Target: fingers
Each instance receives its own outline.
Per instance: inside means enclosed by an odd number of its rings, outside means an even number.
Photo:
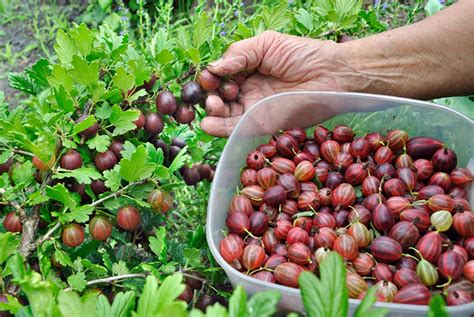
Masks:
[[[207,133],[214,136],[219,137],[228,137],[231,133],[239,121],[242,116],[236,116],[232,117],[225,118],[219,117],[206,117],[202,120],[200,125],[203,130]]]
[[[212,72],[218,75],[223,76],[235,74],[239,72],[257,68],[261,63],[269,46],[280,34],[273,31],[267,31],[257,36],[243,40],[232,44],[223,55],[221,59],[208,65],[208,69]]]
[[[240,116],[243,114],[244,110],[244,106],[236,102],[232,102],[229,104],[230,112],[230,116]]]
[[[225,117],[230,115],[230,111],[229,106],[225,105],[223,101],[219,96],[215,95],[211,95],[206,98],[205,104],[206,114],[209,116]],[[229,113],[228,115],[225,114]]]

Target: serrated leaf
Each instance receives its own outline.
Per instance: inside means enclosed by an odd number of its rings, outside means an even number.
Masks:
[[[34,181],[34,170],[33,165],[31,161],[27,161],[13,169],[12,178],[13,182],[18,186],[22,184],[21,188],[23,188],[27,186]]]
[[[273,316],[276,312],[276,306],[279,301],[281,296],[278,291],[266,291],[264,292],[259,292],[252,296],[252,298],[248,301],[247,305],[248,307],[249,317],[266,317]]]
[[[78,291],[82,291],[86,288],[87,284],[86,277],[84,273],[85,272],[78,272],[78,273],[71,275],[67,278],[68,285],[74,290]]]
[[[51,70],[49,68],[49,62],[47,59],[41,58],[30,68],[32,69],[26,69],[25,71],[31,79],[33,79],[37,85],[44,87],[47,87],[48,85],[47,77],[51,74]]]
[[[69,255],[65,252],[61,250],[56,249],[54,255],[55,260],[63,266],[73,267],[73,264]]]
[[[73,209],[75,208],[77,204],[75,200],[72,198],[71,193],[67,190],[63,184],[58,184],[53,187],[49,186],[47,186],[45,191],[47,196],[51,199],[61,202],[64,206],[68,208]]]
[[[4,296],[6,296],[7,302],[0,302],[0,310],[3,311],[8,311],[13,314],[15,314],[24,306],[19,302],[18,298],[9,294],[5,294]],[[1,313],[5,315],[7,314]],[[18,316],[20,315],[15,315]]]
[[[72,55],[73,57],[76,53],[76,48],[73,42],[70,38],[64,31],[60,29],[57,33],[56,36],[56,43],[54,46],[54,48],[58,57],[61,62],[65,64],[69,64],[72,60]]]
[[[0,233],[0,264],[2,264],[12,255],[13,255],[20,242],[18,235],[14,235],[14,234],[10,232],[6,232],[4,233]]]
[[[149,159],[150,162],[158,165],[162,165],[164,160],[164,156],[163,152],[161,148],[155,148],[151,143],[147,143],[146,146],[147,151]]]
[[[53,87],[54,95],[56,102],[57,103],[59,108],[63,110],[66,113],[70,113],[74,111],[75,109],[73,100],[70,98],[63,85],[61,85],[57,88]]]
[[[145,148],[143,145],[139,145],[133,154],[130,159],[124,158],[120,161],[120,165],[121,169],[120,172],[122,178],[129,182],[133,182],[143,180],[151,176],[155,168],[155,164],[149,163],[147,161],[147,153]]]
[[[74,178],[80,184],[91,184],[92,180],[96,180],[101,178],[101,174],[95,169],[91,167],[81,167],[74,170],[68,170],[59,168],[52,178],[55,179]]]
[[[145,89],[140,89],[132,94],[132,95],[128,97],[129,102],[133,102],[137,100],[141,97],[149,95]]]
[[[111,138],[107,135],[97,135],[87,141],[87,144],[89,148],[98,152],[106,152],[109,147],[111,143]]]
[[[135,82],[135,76],[132,74],[127,72],[123,67],[120,67],[116,69],[116,73],[112,78],[114,85],[126,94],[127,94],[130,89],[134,86]]]
[[[112,266],[112,271],[114,275],[121,275],[128,274],[129,272],[129,270],[127,266],[127,263],[123,261],[119,261],[118,263],[114,263]]]
[[[104,104],[96,108],[95,112],[95,116],[99,119],[104,120],[108,119],[112,113],[112,106],[111,108],[108,104]]]
[[[186,146],[180,150],[180,151],[176,156],[173,161],[170,165],[168,169],[170,174],[175,172],[179,170],[185,163],[188,159],[190,157],[186,154],[187,152],[187,146]]]
[[[107,170],[103,172],[103,173],[105,180],[105,184],[109,189],[110,187],[110,191],[116,191],[120,188],[122,179],[120,172],[121,168],[120,169],[120,165],[116,164],[112,170]]]
[[[131,130],[135,130],[136,126],[133,122],[138,119],[139,115],[139,111],[131,109],[124,111],[117,105],[112,107],[112,112],[109,119],[110,122],[115,128],[112,134],[115,136],[120,135]]]
[[[54,88],[59,89],[62,85],[66,91],[69,92],[74,89],[74,83],[71,77],[68,73],[66,69],[58,64],[54,64],[56,65],[53,65],[51,74],[47,79],[49,84]]]
[[[197,268],[202,267],[203,260],[202,257],[200,250],[196,248],[185,248],[183,251],[183,256],[186,261],[186,264],[192,267]]]
[[[97,304],[97,312],[99,316],[129,317],[131,311],[135,305],[135,296],[134,292],[130,291],[125,293],[121,292],[117,293],[111,306],[106,296],[103,295],[99,296],[99,300]]]
[[[68,292],[62,291],[58,297],[58,305],[61,312],[61,316],[76,317],[82,317],[86,316],[91,317],[96,317],[96,308],[97,298],[96,294],[92,293],[85,294],[81,297],[75,292]]]
[[[167,249],[166,230],[164,227],[160,227],[156,230],[155,237],[151,236],[149,238],[149,245],[152,252],[157,256],[161,263],[167,263]]]
[[[75,135],[85,130],[90,127],[94,124],[98,122],[97,121],[95,117],[91,115],[89,115],[89,116],[80,122],[76,123],[73,128],[73,134]]]
[[[306,312],[309,317],[320,316],[346,316],[348,308],[348,292],[346,287],[345,276],[346,272],[342,258],[335,252],[331,252],[325,260],[320,264],[320,279],[310,272],[305,272],[301,273],[298,279],[302,295],[304,307]]]
[[[84,205],[77,208],[70,212],[63,214],[59,215],[61,222],[67,222],[65,223],[71,222],[86,223],[89,219],[89,217],[92,213],[94,209],[95,208],[89,205]]]
[[[9,85],[11,88],[19,90],[23,92],[31,95],[36,96],[41,92],[42,88],[35,82],[26,74],[22,73],[9,73],[8,76]]]
[[[247,297],[246,293],[244,289],[241,285],[238,285],[235,289],[232,295],[229,300],[229,317],[244,317],[248,316],[247,307]]]
[[[300,8],[295,16],[296,20],[306,28],[309,32],[313,31],[314,27],[313,22],[313,16],[306,10],[302,8]]]
[[[96,85],[99,79],[99,65],[98,61],[96,61],[89,63],[85,60],[76,55],[74,55],[72,61],[73,69],[68,72],[74,80],[86,86],[91,86]]]

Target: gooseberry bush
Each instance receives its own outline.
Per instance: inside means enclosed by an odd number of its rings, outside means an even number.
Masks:
[[[270,29],[297,35],[338,40],[345,34],[366,34],[384,30],[385,26],[377,21],[373,8],[362,8],[361,2],[353,0],[335,1],[326,0],[315,3],[273,1],[248,8],[234,3],[222,3],[210,9],[202,1],[184,18],[174,17],[172,2],[159,2],[152,17],[140,6],[137,12],[137,30],[119,30],[105,23],[93,29],[81,23],[58,33],[54,47],[55,55],[50,59],[42,58],[24,72],[9,74],[10,86],[27,95],[19,106],[11,107],[0,92],[0,206],[3,219],[0,235],[0,251],[1,280],[0,309],[21,316],[153,316],[158,315],[269,316],[274,314],[279,297],[275,292],[260,293],[248,300],[243,288],[237,287],[233,293],[221,269],[217,267],[206,245],[203,223],[213,172],[226,141],[206,135],[199,127],[199,122],[206,114],[204,101],[209,91],[217,90],[225,99],[234,99],[238,88],[232,78],[215,79],[205,68],[208,62],[219,58],[231,42],[253,36]],[[306,283],[300,283],[305,307],[309,316],[331,316],[335,311],[318,311],[320,306],[340,307],[342,313],[347,311],[348,296],[345,287],[345,269],[341,258],[333,254],[322,264],[320,278],[303,273]],[[375,301],[375,292],[369,289],[358,313],[363,315]],[[331,289],[340,296],[329,298],[313,295]],[[329,267],[338,267],[334,274]]]

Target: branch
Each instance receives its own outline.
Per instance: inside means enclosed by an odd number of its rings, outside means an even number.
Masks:
[[[107,200],[113,198],[115,198],[125,191],[130,187],[143,184],[147,182],[147,180],[143,180],[138,182],[130,183],[121,189],[114,193],[106,196],[90,204],[90,206],[94,207]],[[46,234],[37,240],[34,244],[34,248],[38,247],[40,245],[50,238],[55,231],[61,226],[61,223],[58,221]]]
[[[24,209],[20,208],[18,210],[20,214],[20,218],[22,226],[21,242],[18,250],[21,255],[26,259],[30,254],[36,247],[33,243],[39,220],[39,206],[37,205],[32,208],[32,216],[28,217],[25,212]]]
[[[102,203],[107,200],[112,198],[116,198],[129,188],[133,186],[140,185],[141,185],[147,182],[147,180],[143,180],[141,181],[130,183],[124,187],[120,189],[114,193],[108,195],[98,200],[91,203],[90,206],[94,207]]]
[[[33,157],[34,155],[33,153],[14,148],[13,150],[12,148],[12,152],[14,153],[23,155]]]
[[[104,283],[108,283],[116,281],[121,280],[132,278],[146,278],[148,274],[140,273],[136,273],[134,274],[126,274],[115,276],[104,278],[93,280],[87,282],[87,286]],[[69,287],[65,289],[63,290],[65,291],[71,291],[72,289],[73,288]]]

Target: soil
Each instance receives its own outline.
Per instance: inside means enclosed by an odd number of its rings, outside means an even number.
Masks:
[[[11,105],[16,105],[19,101],[19,95],[24,93],[11,89],[8,85],[8,72],[21,72],[42,57],[48,58],[53,52],[53,46],[57,29],[66,27],[68,23],[76,20],[86,8],[87,1],[69,1],[53,0],[49,1],[29,0],[6,0],[4,5],[3,12],[0,6],[0,91],[5,92],[7,102]]]

